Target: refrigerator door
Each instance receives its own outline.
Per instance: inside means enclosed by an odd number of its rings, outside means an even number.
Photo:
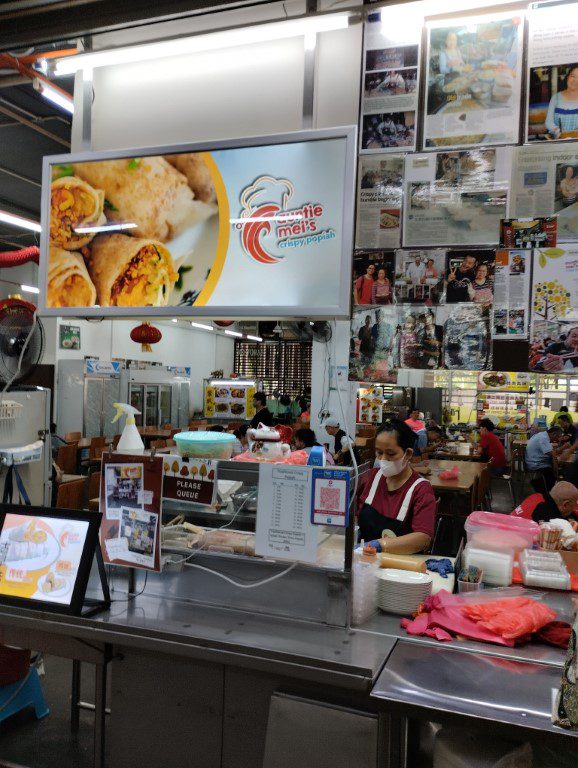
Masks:
[[[162,427],[166,424],[171,423],[171,403],[172,399],[171,392],[171,385],[159,385],[159,426]]]
[[[146,384],[145,401],[145,426],[158,426],[158,385],[150,385]]]
[[[122,430],[118,422],[111,423],[116,412],[113,404],[120,401],[120,378],[105,378],[103,387],[102,434],[106,437],[113,437]]]
[[[135,422],[137,426],[143,426],[144,422],[144,385],[131,383],[130,386],[130,405],[138,410],[139,414],[135,415]]]
[[[96,437],[101,435],[103,403],[103,390],[104,380],[100,377],[86,377],[84,385],[84,436],[89,437]]]

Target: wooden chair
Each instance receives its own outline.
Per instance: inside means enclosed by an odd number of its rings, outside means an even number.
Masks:
[[[179,433],[184,430],[182,430],[179,428],[171,428],[170,433],[170,438],[171,440],[174,436],[174,435]]]
[[[173,425],[169,423],[167,423],[162,426],[162,429],[167,430],[173,430]]]
[[[64,474],[75,474],[77,471],[77,448],[76,443],[64,446],[59,446],[56,457],[56,464],[61,469]]]
[[[121,438],[121,434],[116,434],[118,435],[114,435],[112,443],[113,450],[116,450],[119,442]]]
[[[176,446],[176,441],[173,439],[169,439],[167,440],[166,441],[166,447],[172,447]]]
[[[64,438],[66,443],[77,443],[81,438],[81,432],[69,432],[65,434]]]
[[[89,457],[81,462],[81,466],[90,469],[100,465],[103,451],[104,451],[106,441],[104,436],[92,437],[89,450]]]
[[[82,510],[85,487],[85,479],[81,479],[63,483],[58,486],[56,502],[56,507],[62,509],[67,509]]]
[[[482,509],[487,508],[488,511],[492,511],[492,508],[490,496],[491,488],[491,476],[489,468],[485,467],[480,474],[477,487],[475,509]]]
[[[151,450],[153,448],[158,449],[167,447],[166,446],[166,440],[162,439],[156,439],[158,440],[153,440],[150,442],[150,446]]]
[[[157,426],[151,425],[147,425],[145,428],[145,434],[148,434],[156,432],[158,430]]]
[[[91,474],[89,479],[88,490],[88,497],[89,501],[93,499],[98,498],[100,494],[101,474],[102,474],[99,470]]]

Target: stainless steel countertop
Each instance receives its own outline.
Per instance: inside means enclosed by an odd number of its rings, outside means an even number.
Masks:
[[[90,618],[67,616],[4,606],[0,606],[0,639],[3,627],[10,628],[12,641],[19,630],[28,637],[33,631],[74,637],[89,643],[108,643],[118,647],[134,648],[251,668],[356,690],[369,690],[395,644],[397,639],[316,624],[203,606],[181,600],[150,596],[145,593],[132,600],[113,603],[110,611]]]
[[[400,626],[401,617],[379,611],[367,622],[358,629],[362,632],[395,637],[409,643],[416,643],[439,649],[448,648],[478,655],[501,657],[509,659],[536,663],[561,668],[565,658],[565,650],[535,641],[513,648],[468,640],[462,641],[456,639],[446,642],[441,642],[429,637],[410,636]],[[536,595],[556,611],[558,620],[572,623],[574,614],[573,610],[572,597],[575,593],[546,590],[542,591],[536,590]]]

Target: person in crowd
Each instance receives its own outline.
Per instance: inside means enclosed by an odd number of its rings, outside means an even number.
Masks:
[[[353,462],[352,453],[358,466],[361,462],[361,458],[357,448],[354,445],[355,440],[342,429],[338,420],[330,416],[324,423],[325,431],[334,438],[334,445],[333,456],[335,464],[343,466],[352,466]]]
[[[415,408],[409,411],[408,418],[404,421],[414,432],[418,432],[425,429],[425,424],[421,417],[421,413],[419,409]]]
[[[253,398],[253,406],[256,412],[250,422],[250,428],[257,428],[261,423],[265,426],[271,427],[274,421],[272,413],[268,409],[266,403],[266,396],[264,392],[256,392]]]
[[[564,481],[556,482],[549,492],[535,493],[529,496],[516,507],[511,514],[515,516],[531,519],[537,522],[547,522],[553,519],[561,518],[573,520],[578,520],[578,488],[570,482]]]
[[[573,134],[578,132],[578,64],[574,64],[569,67],[566,77],[566,87],[556,93],[551,97],[545,123],[548,132],[553,138],[557,139],[563,134]]]
[[[393,419],[384,423],[379,429],[376,436],[376,455],[380,467],[372,469],[364,475],[358,494],[358,509],[359,539],[371,544],[379,551],[401,554],[411,554],[427,551],[434,533],[436,501],[431,483],[413,472],[410,464],[416,435],[405,423],[398,419]]]
[[[557,425],[561,427],[563,434],[562,433],[561,443],[565,447],[570,446],[574,446],[578,440],[578,426],[574,425],[569,413],[561,413],[557,419]]]
[[[528,470],[538,473],[541,477],[532,481],[532,485],[536,491],[541,492],[544,488],[548,491],[552,488],[556,480],[554,473],[552,456],[555,447],[560,441],[562,434],[562,429],[558,426],[552,426],[546,431],[538,432],[531,437],[526,447],[525,463]]]
[[[311,416],[310,411],[310,405],[308,401],[305,397],[300,397],[298,401],[299,406],[300,410],[299,417],[299,421],[306,423],[310,423]]]
[[[568,406],[565,405],[560,407],[559,411],[556,412],[551,422],[551,425],[554,426],[558,424],[558,420],[560,416],[566,416],[572,425],[574,420],[569,412]]]
[[[224,426],[220,425],[214,425],[207,428],[207,431],[214,432],[224,432],[226,431]]]
[[[439,52],[439,70],[442,75],[446,75],[456,73],[461,73],[464,69],[466,65],[459,47],[457,34],[454,32],[448,32],[444,48]]]
[[[383,268],[379,268],[377,274],[377,278],[374,282],[372,289],[371,300],[371,304],[391,304],[392,300],[392,294],[391,283],[387,276],[386,270]]]
[[[495,477],[501,477],[504,473],[506,466],[506,457],[504,447],[498,436],[494,433],[495,427],[494,423],[488,418],[482,418],[479,423],[480,433],[480,438],[476,453],[479,456],[485,461],[489,463],[490,473]]]
[[[476,258],[472,255],[466,255],[457,268],[454,267],[449,273],[447,278],[446,301],[449,303],[458,303],[470,301],[469,292],[469,288],[474,281],[476,276]]]
[[[354,294],[355,305],[371,305],[372,301],[372,291],[374,283],[375,268],[375,264],[369,264],[366,270],[366,274],[359,277],[355,283]]]
[[[468,287],[468,294],[471,300],[475,303],[485,305],[490,305],[493,301],[493,284],[489,272],[488,264],[482,263],[477,266],[474,279]]]
[[[367,314],[364,325],[359,329],[358,336],[360,343],[359,350],[362,362],[370,362],[375,352],[375,341],[371,321],[371,316]]]
[[[435,267],[435,263],[433,258],[429,258],[426,262],[424,276],[427,279],[438,279],[439,275],[437,268]]]
[[[304,450],[309,455],[314,446],[322,447],[324,451],[326,464],[331,466],[335,464],[333,457],[329,451],[317,441],[315,433],[312,429],[306,428],[301,428],[296,431],[294,437],[294,443],[296,450]]]
[[[282,424],[289,424],[291,421],[291,399],[288,395],[284,394],[280,396],[278,401],[277,416],[277,421]]]
[[[249,446],[248,443],[247,432],[250,425],[244,424],[234,431],[234,435],[236,439],[233,448],[233,455],[238,455],[247,451]]]
[[[439,450],[446,441],[446,438],[442,429],[438,426],[434,424],[428,424],[425,429],[417,432],[417,439],[414,448],[414,455],[419,457],[421,460],[429,458],[429,456]]]
[[[426,273],[426,265],[422,262],[420,254],[416,254],[414,260],[407,265],[406,270],[406,277],[410,280],[414,297],[415,299],[416,287],[422,285],[425,279]]]
[[[571,327],[563,339],[562,336],[559,341],[555,341],[544,348],[545,357],[534,366],[534,370],[540,371],[541,370],[553,373],[566,370],[573,371],[578,367],[578,327]]]

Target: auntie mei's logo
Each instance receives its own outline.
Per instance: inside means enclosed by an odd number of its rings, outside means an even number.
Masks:
[[[240,230],[241,242],[244,251],[257,262],[264,264],[273,264],[283,260],[289,248],[300,248],[317,244],[324,240],[336,238],[335,230],[331,229],[320,231],[319,224],[325,212],[323,204],[317,203],[308,203],[298,208],[291,208],[290,204],[295,192],[294,185],[288,179],[279,179],[269,176],[261,176],[243,190],[240,196],[241,209],[240,217],[235,226]]]

